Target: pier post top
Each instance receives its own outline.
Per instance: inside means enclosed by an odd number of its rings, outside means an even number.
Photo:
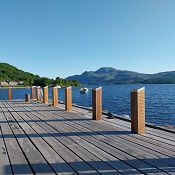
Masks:
[[[138,92],[137,93],[145,90],[145,87],[144,87],[130,91],[134,93],[134,92]]]
[[[91,90],[96,90],[94,91],[102,89],[102,87],[97,87],[99,88],[94,88]]]
[[[72,88],[72,86],[71,86],[67,87],[65,88],[68,89]]]

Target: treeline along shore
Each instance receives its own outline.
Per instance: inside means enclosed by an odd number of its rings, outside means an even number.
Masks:
[[[31,73],[23,71],[9,64],[5,63],[0,63],[0,79],[1,87],[13,86],[17,87],[32,86],[32,85],[39,86],[43,86],[41,87],[48,86],[54,86],[58,85],[62,87],[63,86],[80,86],[80,83],[76,80],[68,80],[58,77],[54,79],[49,78],[45,77],[40,77],[39,75],[35,75]]]

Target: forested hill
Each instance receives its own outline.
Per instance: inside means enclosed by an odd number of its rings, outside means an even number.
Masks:
[[[136,72],[124,70],[120,70],[110,67],[103,67],[95,71],[86,71],[84,72],[80,75],[76,75],[68,77],[65,79],[71,80],[75,79],[84,84],[133,84],[137,83],[148,84],[175,84],[175,71],[164,72],[160,73],[152,74],[144,74]]]
[[[0,82],[3,81],[9,81],[7,82],[14,81],[21,81],[25,82],[22,84],[26,86],[34,85],[38,85],[43,86],[52,85],[69,86],[78,86],[80,85],[78,81],[74,80],[66,80],[62,78],[58,77],[56,79],[52,79],[45,77],[41,77],[37,75],[31,74],[33,73],[26,72],[15,67],[9,64],[5,63],[0,63]]]

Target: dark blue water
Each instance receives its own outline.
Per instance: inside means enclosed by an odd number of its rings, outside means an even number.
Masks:
[[[102,86],[103,90],[103,110],[108,110],[108,112],[110,112],[121,115],[129,116],[130,114],[130,91],[138,88],[145,87],[146,107],[146,121],[157,125],[175,125],[175,85],[142,85],[138,84],[140,85],[106,85]],[[91,98],[92,100],[91,91],[87,94],[80,94],[79,92],[79,88],[74,87],[72,88],[73,102],[75,104],[88,107],[91,107],[92,103]],[[27,93],[31,93],[30,89],[14,89],[13,92],[13,99],[20,99],[24,98],[24,94]],[[60,89],[58,89],[59,93],[59,100],[64,101],[64,88]],[[7,95],[7,90],[3,90],[1,89],[0,95],[0,99],[6,99]],[[53,90],[49,89],[49,97],[51,100],[52,96],[52,91]],[[97,87],[99,86],[87,86],[85,87],[92,88]]]

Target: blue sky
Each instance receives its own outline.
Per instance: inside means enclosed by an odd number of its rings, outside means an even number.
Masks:
[[[62,77],[66,77],[70,75],[79,74],[86,70],[95,70],[101,67],[108,66],[120,69],[131,70],[146,73],[153,73],[163,71],[175,70],[175,0],[0,0],[0,61],[9,63],[27,71],[44,76],[54,78],[58,76]]]

